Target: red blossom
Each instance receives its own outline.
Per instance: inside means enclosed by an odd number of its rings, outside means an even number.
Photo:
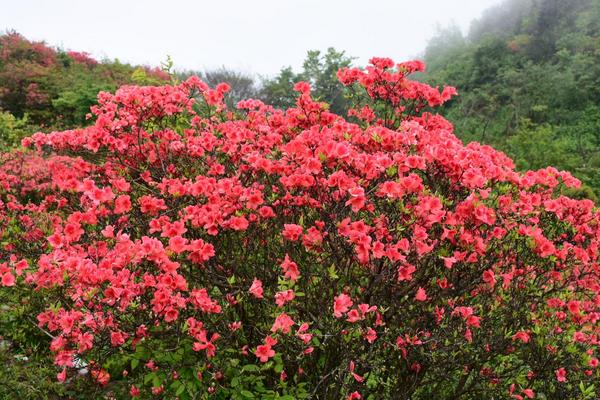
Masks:
[[[259,299],[263,298],[263,291],[262,282],[259,280],[255,278],[252,283],[248,291],[255,297]]]
[[[341,318],[342,314],[347,312],[353,304],[351,298],[347,295],[343,293],[335,297],[333,309],[334,309],[334,314],[336,318]]]

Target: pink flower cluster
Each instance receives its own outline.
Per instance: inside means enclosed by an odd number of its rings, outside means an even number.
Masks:
[[[377,57],[366,70],[348,69],[339,72],[340,81],[364,91],[363,104],[356,109],[357,123],[328,112],[325,104],[312,100],[308,83],[297,84],[298,106],[279,111],[256,100],[241,101],[235,111],[225,107],[226,84],[211,90],[195,76],[176,86],[120,88],[115,94],[100,93],[93,127],[37,135],[24,139],[24,146],[53,152],[50,156],[30,151],[3,155],[0,179],[2,189],[1,218],[4,236],[11,241],[1,252],[0,274],[3,286],[25,285],[48,294],[48,307],[38,314],[39,326],[55,337],[50,345],[63,380],[72,374],[75,358],[88,360],[100,385],[122,372],[106,371],[106,358],[144,354],[146,367],[126,370],[135,397],[145,388],[144,374],[163,372],[160,388],[166,389],[192,365],[205,391],[226,393],[235,375],[228,364],[233,357],[244,365],[256,363],[277,377],[266,381],[275,389],[281,381],[304,382],[324,396],[357,399],[396,388],[424,385],[432,391],[452,375],[458,383],[466,373],[473,386],[523,398],[544,387],[550,375],[559,385],[569,380],[596,380],[600,321],[600,215],[591,201],[567,198],[560,190],[580,184],[570,174],[550,168],[519,174],[508,157],[486,145],[461,143],[452,133],[453,126],[442,117],[423,110],[443,103],[456,93],[453,88],[437,90],[407,77],[425,67],[419,62],[397,64]],[[151,349],[191,349],[192,359],[171,361]],[[396,110],[392,119],[380,114],[380,101]],[[535,349],[539,364],[529,356]]]

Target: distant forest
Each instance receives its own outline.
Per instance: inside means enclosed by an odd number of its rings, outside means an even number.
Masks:
[[[469,33],[466,37],[454,26],[443,29],[429,43],[424,58],[428,65],[428,73],[422,78],[433,84],[449,84],[457,87],[459,95],[442,111],[455,125],[455,133],[465,141],[477,141],[489,144],[509,154],[520,169],[538,169],[549,165],[570,171],[592,189],[581,194],[595,199],[600,192],[600,0],[510,0],[485,12],[479,20],[473,22]]]

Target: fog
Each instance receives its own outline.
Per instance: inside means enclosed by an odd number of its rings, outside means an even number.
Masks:
[[[467,32],[471,21],[500,0],[433,0],[411,1],[305,0],[287,1],[283,0],[159,1],[119,1],[29,0],[11,1],[0,1],[0,30],[14,29],[30,39],[43,40],[50,44],[72,50],[87,51],[97,58],[115,58],[128,63],[157,65],[171,54],[177,69],[204,69],[225,66],[247,72],[266,75],[275,73],[283,66],[299,67],[308,49],[324,49],[334,47],[356,57],[359,64],[363,64],[372,56],[388,56],[400,61],[422,54],[428,40],[436,31],[436,26],[457,25],[463,32]]]

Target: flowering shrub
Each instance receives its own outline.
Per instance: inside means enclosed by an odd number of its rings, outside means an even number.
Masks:
[[[337,73],[355,105],[346,118],[328,112],[328,106],[311,98],[309,84],[300,82],[296,107],[281,111],[253,99],[240,102],[234,111],[223,103],[228,87],[224,83],[211,90],[195,76],[176,86],[148,87],[123,86],[115,94],[101,93],[93,113],[96,123],[88,128],[34,135],[22,143],[35,150],[5,155],[2,166],[2,286],[44,294],[46,301],[36,318],[40,329],[50,336],[59,381],[74,382],[83,367],[98,390],[122,397],[211,398],[221,399],[268,398],[378,399],[385,398],[570,398],[594,396],[592,382],[597,381],[600,293],[598,255],[600,239],[599,214],[590,200],[574,200],[560,194],[562,189],[580,184],[570,174],[550,168],[518,174],[509,158],[487,146],[460,143],[446,120],[430,111],[456,94],[453,88],[436,89],[408,79],[408,75],[425,67],[419,61],[395,65],[390,59],[375,58],[365,70],[344,69]]]
[[[90,54],[86,52],[68,51],[67,50],[67,55],[74,61],[78,63],[80,63],[90,67],[94,66],[98,64],[98,61],[93,58]]]

